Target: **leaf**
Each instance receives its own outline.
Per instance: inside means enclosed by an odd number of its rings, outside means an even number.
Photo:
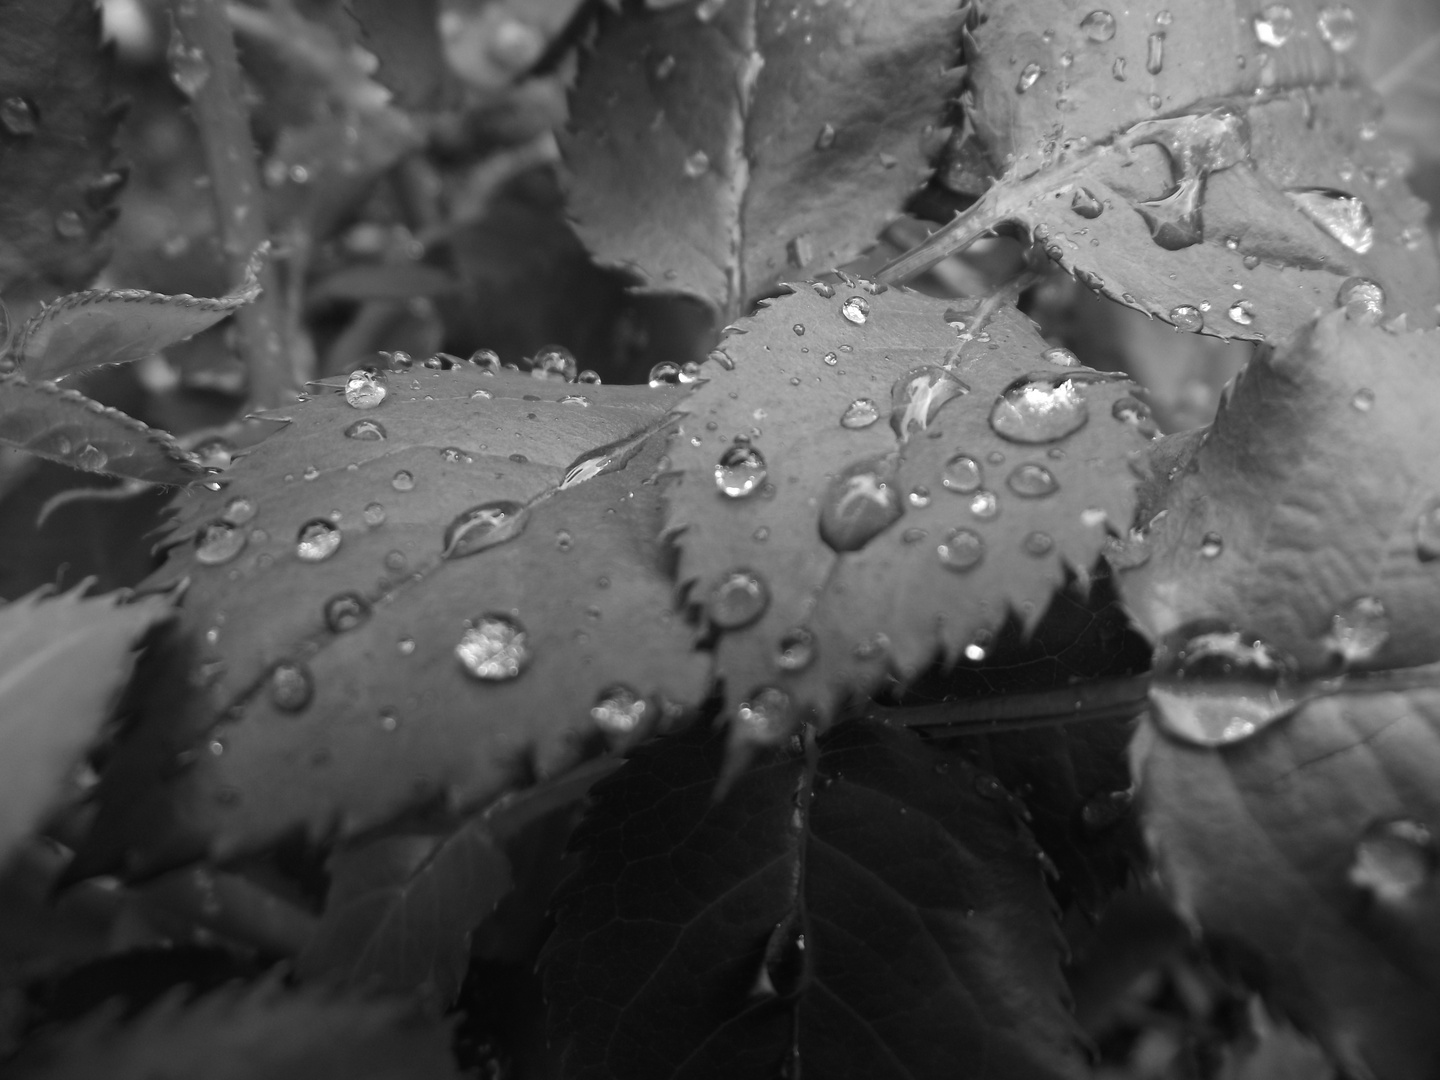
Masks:
[[[798,705],[831,712],[849,693],[870,691],[889,672],[910,680],[935,659],[984,658],[987,643],[1013,609],[1031,630],[1068,571],[1087,573],[1105,545],[1108,530],[1128,523],[1133,504],[1126,456],[1145,446],[1143,410],[1121,377],[1051,362],[1034,327],[1011,306],[975,301],[956,307],[896,289],[876,295],[823,285],[780,298],[740,324],[743,332],[721,343],[735,370],[719,370],[681,406],[687,414],[669,454],[682,479],[668,491],[668,530],[678,534],[681,581],[693,603],[705,606],[717,633],[717,666],[732,706],[764,687],[778,687]],[[748,450],[763,460],[765,475],[721,462],[745,462]],[[917,393],[892,413],[892,399],[918,379]],[[716,479],[749,495],[727,498]],[[1021,401],[1024,414],[1000,400],[1002,393]],[[1012,436],[998,435],[991,413]]]
[[[659,425],[676,396],[642,387],[573,385],[502,372],[494,377],[468,364],[453,371],[391,372],[383,405],[362,411],[332,389],[289,410],[290,425],[233,463],[224,492],[200,491],[178,504],[168,563],[148,583],[158,590],[189,579],[176,634],[141,706],[145,720],[101,781],[104,812],[86,857],[114,866],[128,851],[136,869],[199,853],[256,849],[301,824],[317,835],[350,836],[443,795],[462,807],[492,798],[534,768],[553,772],[575,753],[570,734],[593,732],[590,710],[615,683],[648,698],[691,704],[704,695],[709,666],[679,629],[658,543],[658,494],[648,479],[660,451],[635,440]],[[469,676],[456,651],[468,627],[496,614],[525,629],[529,664],[518,678],[486,680]],[[503,501],[504,530],[469,534],[476,554],[443,559],[448,527],[472,508]],[[576,475],[620,465],[639,452],[631,466],[556,490],[578,457],[588,462]]]
[[[729,317],[739,314],[749,299],[795,268],[841,264],[872,245],[880,229],[930,173],[926,140],[958,85],[957,46],[963,11],[953,0],[865,0],[860,4],[782,3],[775,0],[706,1],[604,19],[572,96],[571,130],[561,145],[572,174],[570,203],[581,236],[602,261],[635,269],[647,287],[695,293]]]
[[[1391,314],[1406,312],[1417,325],[1434,326],[1440,269],[1421,203],[1407,191],[1392,139],[1377,132],[1376,109],[1345,52],[1355,37],[1351,9],[1315,0],[1252,9],[1250,4],[1201,0],[1096,10],[1022,0],[996,0],[967,46],[970,120],[990,163],[1005,174],[962,216],[881,272],[884,280],[902,280],[1005,221],[1022,225],[1066,269],[1097,291],[1183,328],[1225,337],[1278,339],[1334,306],[1347,278],[1361,276],[1382,286]]]
[[[414,1017],[404,1002],[340,997],[314,990],[285,991],[274,981],[251,986],[233,985],[187,1003],[178,995],[168,997],[132,1021],[121,1023],[104,1010],[77,1024],[49,1032],[26,1048],[10,1066],[15,1080],[85,1080],[97,1077],[126,1080],[179,1076],[203,1080],[382,1080],[458,1080],[460,1074],[450,1057],[446,1027]]]
[[[143,635],[169,616],[169,605],[154,598],[127,605],[117,604],[117,595],[84,599],[84,586],[49,600],[39,591],[0,607],[0,864],[4,863],[22,840],[41,825],[60,800],[67,779],[97,735],[129,679],[134,650]]]
[[[140,290],[90,290],[64,296],[34,315],[18,333],[11,355],[26,374],[38,378],[62,378],[102,366],[138,360],[184,340],[214,324],[255,299],[261,293],[257,273],[264,251],[253,258],[239,287],[219,299],[199,298],[184,294],[171,296]]]
[[[6,28],[0,50],[0,198],[0,291],[34,278],[61,289],[80,287],[93,278],[110,256],[106,232],[119,210],[114,201],[125,181],[125,173],[114,166],[116,130],[124,107],[113,95],[113,60],[102,42],[100,12],[92,0],[6,0],[0,7],[0,21]]]
[[[62,389],[50,382],[31,383],[16,375],[0,376],[0,442],[78,469],[158,484],[187,485],[202,474],[202,468],[167,434],[149,427],[118,410],[101,405],[74,390]]]
[[[361,40],[379,61],[378,78],[395,95],[395,103],[407,109],[435,108],[452,103],[456,89],[443,53],[439,30],[439,5],[437,0],[427,0],[399,5],[379,0],[346,0],[345,7],[361,28]]]
[[[512,886],[508,860],[481,819],[475,818],[446,833],[437,835],[391,834],[337,852],[329,862],[331,881],[325,912],[314,939],[296,963],[302,977],[336,976],[343,985],[421,994],[447,1006],[458,992],[469,958],[469,936]]]
[[[899,731],[855,722],[839,726],[808,752],[768,751],[721,801],[714,798],[724,741],[692,734],[641,748],[616,777],[596,787],[594,808],[575,837],[585,863],[557,897],[557,927],[542,959],[552,1036],[565,1041],[563,1074],[568,1078],[790,1075],[850,1076],[860,1064],[874,1078],[1079,1076],[1083,1073],[1059,975],[1060,945],[1034,849],[993,779]]]

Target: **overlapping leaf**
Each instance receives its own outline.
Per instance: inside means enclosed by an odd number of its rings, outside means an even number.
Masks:
[[[100,10],[89,0],[6,0],[0,7],[0,22],[7,28],[0,45],[0,262],[0,291],[22,281],[37,280],[47,287],[65,289],[83,286],[101,269],[110,254],[102,236],[117,212],[114,201],[126,177],[114,167],[114,138],[122,106],[114,99],[111,58],[102,46]]]
[[[80,763],[129,679],[135,648],[145,633],[169,615],[169,606],[157,598],[122,606],[113,596],[83,599],[82,588],[48,600],[39,592],[0,607],[0,865],[5,862],[16,845],[40,824],[63,794],[67,777]]]
[[[873,244],[879,230],[929,174],[930,138],[957,86],[961,7],[952,0],[865,0],[857,4],[763,0],[701,1],[605,19],[572,96],[572,124],[563,148],[572,173],[571,210],[583,239],[603,261],[635,268],[648,287],[694,293],[731,318],[789,268],[837,265]]]
[[[1082,574],[1095,563],[1112,528],[1126,528],[1133,506],[1126,456],[1146,445],[1144,411],[1123,379],[1078,367],[1064,350],[1051,354],[1031,324],[1009,305],[971,304],[958,308],[896,289],[872,296],[864,288],[805,288],[771,303],[722,343],[736,370],[720,370],[682,405],[688,414],[669,454],[682,478],[668,491],[669,527],[679,535],[682,581],[722,633],[716,646],[719,672],[732,705],[767,687],[781,688],[795,703],[830,710],[850,693],[868,691],[889,671],[909,679],[937,657],[983,659],[987,643],[1012,610],[1032,629],[1069,568]],[[766,472],[745,464],[753,453]]]
[[[552,1036],[565,1041],[564,1076],[586,1078],[790,1075],[895,1077],[1069,1077],[1083,1074],[1059,979],[1059,945],[1036,853],[995,780],[899,731],[854,721],[840,726],[808,751],[770,751],[717,803],[713,793],[724,741],[691,734],[641,749],[616,777],[597,788],[595,806],[576,838],[586,863],[557,900],[557,929],[543,961]]]
[[[963,217],[885,271],[888,279],[902,279],[1001,222],[1020,222],[1067,269],[1104,294],[1186,329],[1239,338],[1280,338],[1334,305],[1343,283],[1354,275],[1379,283],[1394,313],[1408,312],[1415,325],[1433,326],[1440,271],[1421,205],[1404,186],[1403,154],[1377,129],[1375,100],[1365,92],[1347,54],[1361,31],[1354,8],[1318,0],[1266,5],[1166,0],[1108,9],[1010,0],[986,5],[986,17],[967,46],[973,135],[1000,178]]]
[[[1440,1066],[1440,1040],[1428,1018],[1440,1004],[1440,909],[1436,909],[1440,807],[1433,782],[1440,765],[1440,562],[1436,562],[1440,496],[1434,465],[1440,452],[1432,412],[1440,386],[1434,364],[1437,332],[1394,333],[1334,313],[1288,348],[1254,360],[1208,434],[1182,457],[1151,533],[1153,558],[1122,581],[1129,606],[1160,641],[1150,729],[1134,750],[1148,835],[1179,903],[1205,930],[1245,945],[1281,1006],[1318,1036],[1349,1073],[1388,1079],[1432,1077]]]
[[[182,496],[168,562],[150,583],[154,589],[189,580],[177,633],[151,686],[144,722],[102,780],[103,814],[82,865],[112,865],[129,853],[136,867],[196,853],[205,844],[222,853],[260,846],[299,824],[319,833],[362,830],[443,793],[464,804],[492,796],[536,763],[543,773],[566,759],[568,730],[591,731],[590,710],[612,685],[685,704],[703,694],[707,670],[678,629],[657,545],[659,496],[647,481],[661,447],[646,448],[628,469],[611,472],[641,446],[631,438],[659,424],[675,395],[643,388],[574,385],[469,368],[392,373],[380,407],[358,410],[332,389],[289,410],[291,424],[232,464],[225,489]],[[489,617],[511,620],[526,632],[527,665],[516,678],[472,679],[456,653],[463,636]],[[472,518],[465,557],[444,558],[452,522],[483,503],[500,516]]]
[[[458,1080],[460,1075],[449,1053],[449,1033],[442,1024],[421,1021],[400,1001],[339,997],[316,991],[283,992],[275,983],[221,989],[188,1004],[174,995],[123,1025],[108,1011],[46,1035],[9,1065],[8,1074],[20,1080],[87,1080],[104,1076],[116,1080],[151,1080],[156,1077],[183,1076],[203,1080],[249,1080],[261,1076],[275,1080]]]

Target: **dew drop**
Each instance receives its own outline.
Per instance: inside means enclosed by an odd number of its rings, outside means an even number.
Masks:
[[[1227,310],[1227,315],[1230,320],[1238,325],[1247,326],[1254,322],[1255,314],[1255,305],[1248,299],[1241,299],[1234,302]]]
[[[973,530],[964,527],[953,529],[947,533],[944,542],[937,547],[937,555],[942,565],[951,571],[962,572],[972,570],[983,560],[985,549],[984,539]]]
[[[929,506],[932,500],[932,497],[929,489],[923,486],[918,486],[911,489],[907,496],[907,502],[913,508],[922,509]]]
[[[378,421],[366,418],[355,421],[346,427],[343,433],[345,437],[363,441],[379,441],[387,438],[387,432],[384,426]]]
[[[942,484],[946,489],[959,494],[970,494],[978,490],[983,483],[983,469],[979,462],[971,456],[961,453],[953,456],[946,462],[942,475]]]
[[[531,655],[527,642],[528,633],[518,621],[503,614],[486,614],[463,634],[455,649],[456,654],[466,672],[475,678],[487,681],[504,681],[517,677],[529,663]]]
[[[787,741],[796,724],[795,711],[789,695],[774,686],[758,689],[737,708],[731,736],[738,742],[759,745],[776,745]]]
[[[85,443],[78,452],[75,459],[77,466],[82,469],[90,471],[98,471],[104,469],[109,462],[108,454],[102,449],[91,443]]]
[[[1055,381],[1051,379],[1031,377],[1013,382],[995,402],[990,415],[990,425],[997,434],[1012,442],[1034,444],[1057,441],[1081,429],[1088,420],[1088,408],[1078,385],[1072,380]]]
[[[1039,531],[1032,531],[1025,536],[1022,542],[1022,546],[1026,553],[1037,558],[1046,556],[1053,550],[1054,540],[1049,534]]]
[[[1374,392],[1367,388],[1360,388],[1352,397],[1350,403],[1352,408],[1362,413],[1369,412],[1373,407],[1375,400]]]
[[[1108,10],[1093,10],[1082,19],[1079,25],[1080,29],[1090,41],[1097,43],[1108,42],[1114,38],[1116,31],[1116,21],[1113,15]]]
[[[687,178],[696,179],[708,172],[710,167],[710,160],[707,153],[702,150],[697,150],[686,157],[683,167],[684,174]]]
[[[386,520],[387,515],[384,505],[378,502],[371,502],[365,506],[362,512],[362,517],[366,525],[370,527],[376,527],[382,525]]]
[[[1347,667],[1372,661],[1390,637],[1390,619],[1382,603],[1378,598],[1366,596],[1355,599],[1332,616],[1331,628],[1325,639],[1325,645]]]
[[[494,500],[477,505],[458,515],[446,528],[443,539],[443,558],[452,559],[472,555],[513,539],[521,534],[528,523],[529,513],[524,504],[508,500]]]
[[[716,487],[722,495],[731,498],[743,498],[751,495],[761,487],[768,475],[765,459],[758,450],[748,445],[736,442],[722,454],[714,472]]]
[[[1016,94],[1023,94],[1033,87],[1043,73],[1041,66],[1035,62],[1030,62],[1025,65],[1020,74],[1016,84]]]
[[[1147,52],[1146,71],[1152,75],[1157,75],[1163,70],[1165,38],[1166,36],[1162,31],[1149,34],[1147,41]]]
[[[824,363],[829,366],[836,366],[838,362],[838,355],[834,352],[826,352],[822,358]]]
[[[1161,728],[1182,741],[1205,747],[1223,746],[1250,737],[1287,714],[1297,702],[1288,659],[1262,641],[1230,630],[1202,630],[1193,634],[1184,628],[1163,641],[1156,655],[1155,671],[1149,693],[1154,717]]]
[[[1286,194],[1296,206],[1320,228],[1347,248],[1361,254],[1368,252],[1374,244],[1375,232],[1371,211],[1362,199],[1334,189],[1322,188],[1287,189]]]
[[[681,385],[681,369],[679,365],[668,361],[663,361],[653,366],[649,373],[648,380],[649,387],[657,389],[668,386],[676,386]]]
[[[1223,537],[1217,532],[1207,532],[1202,538],[1199,549],[1202,556],[1208,559],[1216,558],[1223,553],[1224,545]]]
[[[914,432],[925,430],[946,403],[969,392],[971,388],[947,370],[937,366],[927,366],[913,370],[893,384],[891,394],[892,407],[890,421],[893,430],[900,439],[908,439]],[[843,417],[842,426],[847,426]]]
[[[878,421],[880,413],[877,404],[870,398],[861,398],[853,401],[847,406],[840,418],[840,424],[844,429],[857,430],[869,427]]]
[[[1385,294],[1383,289],[1378,283],[1363,277],[1350,277],[1342,284],[1337,294],[1336,300],[1337,306],[1345,309],[1347,319],[1371,326],[1385,316]]]
[[[353,371],[347,378],[344,390],[344,397],[347,404],[356,409],[371,409],[380,405],[387,397],[387,389],[383,377],[377,373],[361,369]]]
[[[1112,417],[1125,424],[1147,439],[1152,439],[1159,434],[1148,406],[1133,397],[1127,396],[1117,400],[1112,407]]]
[[[67,209],[56,216],[54,224],[55,232],[64,239],[78,239],[86,235],[87,230],[83,220],[77,211]]]
[[[1257,41],[1264,46],[1275,48],[1283,46],[1291,37],[1294,27],[1294,18],[1292,9],[1284,3],[1273,3],[1264,7],[1261,12],[1253,17],[1252,26]]]
[[[401,470],[395,473],[391,481],[391,485],[394,490],[403,492],[407,492],[413,489],[415,485],[415,481],[413,476],[409,471]]]
[[[578,364],[573,354],[563,346],[553,344],[542,347],[533,358],[531,372],[534,376],[568,382],[574,381],[578,373]]]
[[[237,496],[226,503],[222,513],[222,520],[232,525],[245,525],[254,518],[258,511],[258,507],[254,500],[246,497]]]
[[[804,670],[813,662],[816,652],[816,646],[813,632],[803,627],[793,627],[781,636],[774,659],[775,667],[785,671],[797,671]]]
[[[851,296],[842,303],[841,310],[842,316],[849,322],[856,325],[862,325],[867,321],[871,307],[866,299],[858,296]]]
[[[501,369],[501,362],[497,353],[490,349],[482,348],[474,351],[467,359],[467,363],[475,367],[480,368],[483,373],[493,375]]]
[[[365,598],[356,593],[343,593],[330,598],[324,605],[324,617],[327,627],[336,634],[355,629],[371,615],[371,605]]]
[[[172,25],[170,38],[166,52],[170,77],[175,86],[188,98],[194,98],[207,83],[211,75],[211,68],[208,59],[199,47],[187,45],[179,28]]]
[[[969,509],[974,516],[983,520],[990,520],[998,516],[1000,507],[998,498],[994,492],[984,489],[976,491],[972,496],[969,505]]]
[[[201,526],[196,535],[196,560],[203,565],[221,565],[234,559],[246,546],[247,537],[244,531],[228,521],[216,520]]]
[[[819,530],[822,540],[835,551],[843,553],[859,550],[901,517],[905,511],[904,503],[893,480],[893,461],[883,457],[856,463],[842,470],[831,482],[822,500],[819,521]]]
[[[602,691],[590,711],[591,719],[599,729],[611,738],[623,738],[639,730],[648,710],[648,702],[625,684],[615,684]]]
[[[283,661],[272,667],[268,680],[268,691],[271,702],[277,709],[288,712],[298,712],[307,707],[313,697],[314,685],[310,672],[304,664],[291,661]]]
[[[1126,81],[1126,74],[1127,62],[1125,57],[1116,57],[1112,64],[1111,71],[1113,80],[1121,82]]]
[[[1053,494],[1059,489],[1059,485],[1052,473],[1045,466],[1029,463],[1018,465],[1007,477],[1007,485],[1012,492],[1024,498],[1042,498]]]
[[[328,520],[317,518],[309,521],[302,525],[297,533],[296,551],[297,557],[306,562],[317,562],[322,561],[334,555],[341,545],[342,535],[339,529]]]
[[[399,638],[396,643],[397,651],[403,656],[408,656],[413,655],[416,649],[416,643],[414,639],[408,636]]]
[[[1356,13],[1346,4],[1334,4],[1322,9],[1318,17],[1318,27],[1321,37],[1334,52],[1339,53],[1347,52],[1356,44],[1359,34],[1359,25]]]
[[[1402,903],[1427,885],[1435,874],[1437,863],[1437,850],[1430,829],[1413,819],[1399,819],[1374,824],[1367,828],[1357,844],[1347,877],[1352,884],[1371,893],[1379,902]]]
[[[18,95],[9,95],[0,101],[0,125],[9,135],[19,138],[29,137],[34,134],[38,126],[38,117],[35,107],[25,97]]]
[[[443,448],[440,452],[443,461],[452,464],[472,464],[474,460],[473,456],[466,451],[460,448],[451,446]]]
[[[1045,350],[1042,354],[1043,359],[1058,366],[1065,367],[1072,367],[1081,366],[1078,356],[1069,349],[1057,347]]]
[[[770,593],[765,581],[749,569],[737,569],[729,572],[712,589],[707,606],[710,621],[720,628],[728,630],[741,628],[754,622],[761,616],[769,605]]]

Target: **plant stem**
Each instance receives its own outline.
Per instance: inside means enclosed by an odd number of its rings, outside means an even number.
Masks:
[[[172,64],[178,64],[175,53],[182,47],[184,59],[193,65],[192,79],[176,78],[189,95],[210,179],[222,250],[232,278],[239,280],[251,255],[268,239],[268,224],[235,43],[222,0],[173,0]],[[263,290],[256,301],[235,313],[239,354],[248,371],[249,410],[271,407],[289,399],[297,388],[287,362],[278,274],[268,259],[260,268],[259,279]]]

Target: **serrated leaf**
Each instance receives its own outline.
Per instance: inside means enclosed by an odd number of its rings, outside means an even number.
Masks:
[[[138,360],[186,339],[214,324],[255,299],[261,293],[257,273],[261,252],[247,269],[244,279],[230,294],[214,299],[181,294],[172,296],[140,290],[89,290],[64,296],[35,314],[19,332],[12,350],[12,357],[26,374],[36,378],[62,378],[102,366]]]
[[[41,1037],[8,1066],[16,1080],[150,1080],[157,1077],[183,1076],[197,1080],[390,1080],[460,1080],[449,1050],[449,1032],[444,1025],[415,1018],[405,1002],[339,996],[312,990],[286,991],[274,982],[220,989],[187,1004],[179,995],[168,997],[133,1020],[121,1024],[108,1010]]]
[[[1162,2],[1095,12],[1050,2],[1011,1],[991,3],[967,50],[971,122],[993,166],[1004,174],[967,213],[882,272],[887,280],[902,280],[1002,222],[1019,223],[1045,244],[1047,253],[1097,291],[1188,330],[1248,339],[1281,338],[1335,305],[1343,282],[1357,275],[1382,285],[1392,314],[1406,312],[1417,326],[1434,326],[1440,269],[1421,203],[1408,192],[1394,142],[1378,132],[1376,107],[1345,53],[1355,36],[1351,9],[1315,0],[1259,8],[1237,0]]]
[[[117,213],[115,199],[126,177],[114,167],[114,139],[122,108],[113,95],[113,63],[102,43],[100,10],[89,0],[7,0],[0,7],[0,23],[7,28],[0,45],[0,181],[0,291],[32,278],[61,289],[80,287],[92,279],[110,256],[105,232]]]
[[[346,0],[345,6],[360,27],[362,42],[379,60],[377,77],[394,95],[396,104],[409,109],[437,108],[452,103],[457,92],[442,50],[439,27],[440,12],[437,0],[426,0],[398,5],[381,0]]]
[[[930,174],[927,140],[960,80],[955,67],[962,11],[953,0],[865,0],[860,4],[782,3],[777,0],[732,0],[722,5],[708,2],[669,5],[665,10],[606,17],[572,95],[571,130],[562,147],[572,173],[570,203],[581,236],[602,261],[635,269],[648,287],[694,293],[731,318],[754,296],[797,267],[841,264],[872,245],[881,228]]]
[[[441,835],[386,835],[337,852],[329,862],[331,880],[324,915],[308,948],[297,958],[298,973],[307,978],[337,978],[343,985],[402,993],[418,993],[448,1006],[458,991],[468,963],[470,934],[511,888],[510,864],[481,819],[472,819]]]
[[[721,344],[735,370],[719,370],[681,405],[688,415],[669,452],[681,481],[668,490],[668,528],[679,535],[681,580],[694,604],[708,605],[721,633],[715,652],[731,705],[768,685],[782,688],[796,703],[829,712],[849,694],[869,691],[889,672],[911,679],[938,655],[948,661],[985,644],[1013,609],[1031,629],[1069,569],[1084,574],[1100,555],[1110,528],[1125,527],[1133,506],[1127,455],[1147,444],[1138,427],[1115,416],[1132,387],[1118,376],[1052,363],[1034,326],[1011,306],[971,301],[958,307],[895,289],[881,294],[822,286],[821,293],[805,287],[764,307]],[[717,464],[739,437],[764,460],[768,473],[743,497],[728,498],[717,483]],[[735,571],[758,579],[764,599],[746,626],[714,608],[718,589]],[[1002,395],[1034,378],[1037,391],[1016,434],[1036,441],[1010,441],[991,424]],[[967,390],[927,411],[923,393],[892,414],[892,398],[920,370],[944,392],[954,378]],[[783,640],[796,627],[809,633],[815,660],[782,668]],[[847,542],[843,553],[823,539],[824,518],[834,513]],[[947,465],[963,454],[974,468],[945,482]],[[841,313],[862,303],[869,314],[858,324]],[[853,426],[870,411],[879,417],[864,427]]]
[[[101,405],[74,390],[62,389],[49,382],[31,383],[17,375],[0,376],[0,442],[85,471],[168,485],[186,485],[202,475],[202,468],[167,434],[149,427],[118,410]]]
[[[443,794],[464,805],[495,796],[532,766],[551,771],[570,753],[569,733],[593,731],[589,710],[612,683],[684,704],[703,696],[708,665],[680,631],[658,542],[658,493],[647,481],[662,446],[642,447],[634,438],[659,425],[676,395],[647,388],[575,385],[470,369],[391,373],[388,396],[378,409],[356,410],[334,389],[286,411],[293,422],[231,465],[224,492],[199,491],[178,504],[169,561],[149,583],[154,589],[189,579],[175,639],[144,708],[145,722],[103,778],[101,820],[89,854],[111,865],[129,850],[137,867],[211,847],[217,852],[256,848],[302,823],[315,834],[354,834]],[[470,677],[456,652],[467,627],[493,613],[516,620],[526,630],[529,665],[517,679],[490,681]],[[466,557],[443,558],[449,526],[470,509],[499,499],[512,503],[510,540]],[[631,466],[556,490],[576,459],[610,443],[589,463],[614,469],[639,450]],[[306,524],[322,536],[319,560],[300,556]]]
[[[169,605],[155,598],[127,605],[118,603],[115,595],[84,599],[81,588],[52,599],[39,591],[0,607],[0,865],[6,861],[17,844],[39,826],[63,794],[65,781],[91,745],[129,679],[135,648],[147,631],[169,616]]]
[[[714,789],[725,742],[699,733],[641,748],[616,777],[597,786],[592,810],[576,836],[585,863],[557,899],[557,928],[542,959],[552,1036],[565,1042],[563,1075],[569,1078],[800,1075],[895,1077],[1065,1077],[1082,1075],[1072,1022],[1063,1008],[1059,943],[1034,848],[1004,800],[984,797],[985,778],[962,760],[935,752],[910,734],[854,721],[838,727],[808,752],[769,751],[717,802]]]

